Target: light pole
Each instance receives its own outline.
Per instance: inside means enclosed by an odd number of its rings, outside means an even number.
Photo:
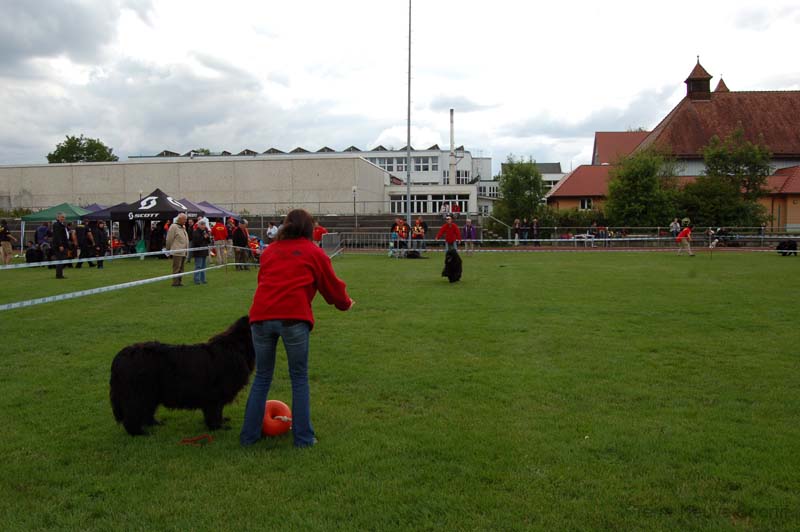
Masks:
[[[358,187],[354,185],[352,188],[353,196],[353,208],[355,223],[355,232],[359,231],[358,230],[358,222],[356,206],[357,188]]]

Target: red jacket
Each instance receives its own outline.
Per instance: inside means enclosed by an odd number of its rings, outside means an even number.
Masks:
[[[313,329],[314,321],[311,304],[318,290],[322,295],[327,303],[335,305],[338,310],[348,310],[353,303],[346,291],[346,284],[336,276],[329,258],[324,251],[305,238],[278,240],[266,247],[261,255],[257,287],[249,314],[250,323],[268,320],[302,320],[308,322]]]
[[[227,229],[225,225],[218,221],[213,227],[211,231],[215,241],[223,241],[227,240],[228,233]]]
[[[328,233],[327,229],[320,225],[320,226],[315,227],[313,230],[313,241],[317,242],[321,242],[323,235]]]
[[[691,232],[692,232],[690,227],[686,227],[677,235],[676,240],[676,242],[680,242],[683,238],[687,238],[691,241]]]
[[[457,225],[453,223],[445,223],[440,229],[436,236],[437,240],[443,236],[445,237],[445,241],[449,244],[457,241],[461,241],[461,237],[459,229]]]

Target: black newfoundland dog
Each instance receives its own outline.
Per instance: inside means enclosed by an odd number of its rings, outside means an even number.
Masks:
[[[207,427],[211,430],[219,429],[224,422],[223,410],[246,384],[255,365],[255,357],[248,317],[244,316],[236,321],[228,330],[210,339],[207,343],[191,345],[167,345],[155,341],[135,344],[124,348],[115,357],[111,365],[110,398],[115,419],[132,435],[145,434],[144,427],[158,424],[154,415],[159,404],[174,409],[202,409]]]
[[[779,254],[783,256],[797,255],[797,242],[792,240],[785,240],[787,241],[782,241],[777,245],[776,249]]]
[[[462,260],[457,251],[453,249],[451,249],[446,252],[444,264],[444,268],[441,275],[448,278],[451,284],[460,280],[462,275]]]

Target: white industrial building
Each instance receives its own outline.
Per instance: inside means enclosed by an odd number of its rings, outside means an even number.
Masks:
[[[280,214],[294,207],[303,207],[319,214],[354,214],[405,213],[405,151],[381,148],[360,151],[352,147],[340,152],[324,148],[313,153],[300,149],[285,154],[273,149],[268,153],[232,155],[220,154],[202,156],[164,151],[153,157],[134,157],[119,162],[0,166],[0,208],[43,208],[66,201],[80,205],[95,203],[109,205],[136,200],[140,195],[158,187],[177,197],[198,201],[203,200],[233,209],[266,214]],[[438,213],[442,203],[459,203],[463,212],[490,212],[493,197],[479,195],[479,182],[484,176],[491,177],[491,158],[473,158],[468,151],[456,150],[456,183],[449,184],[449,152],[434,147],[423,150],[412,150],[412,213]]]

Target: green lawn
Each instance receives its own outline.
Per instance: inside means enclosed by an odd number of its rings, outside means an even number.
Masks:
[[[63,302],[0,313],[0,458],[0,525],[3,529],[266,530],[707,530],[711,529],[796,530],[800,528],[800,331],[797,322],[800,259],[755,253],[718,253],[691,258],[662,253],[499,253],[465,257],[463,282],[451,285],[440,276],[442,254],[418,261],[348,255],[333,260],[357,304],[351,312],[341,314],[318,298],[311,349],[312,417],[320,442],[314,449],[294,450],[290,434],[242,451],[237,442],[247,391],[226,409],[232,430],[216,432],[214,442],[201,448],[178,445],[180,439],[206,433],[200,412],[158,410],[164,424],[147,437],[131,438],[113,420],[108,399],[109,368],[114,355],[126,344],[150,339],[193,343],[207,339],[247,312],[255,284],[255,272],[212,271],[205,287],[170,288],[167,282]],[[57,282],[51,269],[0,271],[0,304],[169,273],[166,260],[110,262],[105,270],[66,270],[67,280]],[[291,400],[285,355],[281,354],[271,398]]]

